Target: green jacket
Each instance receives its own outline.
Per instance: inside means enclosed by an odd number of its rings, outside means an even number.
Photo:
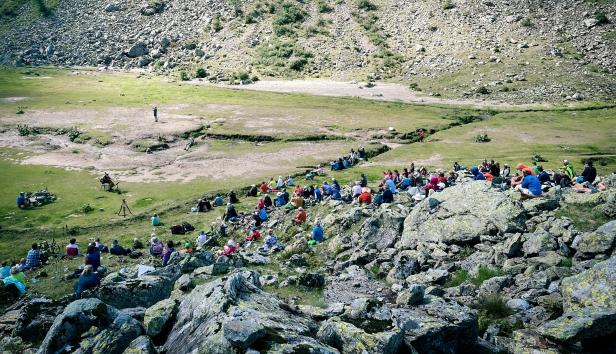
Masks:
[[[570,164],[563,166],[563,169],[566,176],[571,180],[573,180],[575,176],[575,174],[573,166]]]

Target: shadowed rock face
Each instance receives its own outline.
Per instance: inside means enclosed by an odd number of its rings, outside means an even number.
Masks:
[[[489,183],[481,181],[474,181],[447,188],[443,192],[434,194],[431,199],[438,201],[438,206],[431,210],[429,200],[424,201],[414,208],[404,222],[404,229],[401,240],[398,245],[402,248],[413,248],[420,242],[455,244],[461,245],[479,243],[481,235],[492,235],[516,232],[524,230],[525,214],[521,204],[513,200],[506,194],[491,188]]]

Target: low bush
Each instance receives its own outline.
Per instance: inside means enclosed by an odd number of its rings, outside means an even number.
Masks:
[[[223,26],[221,21],[221,17],[218,15],[216,16],[215,16],[212,22],[212,29],[216,32],[218,32],[223,29]]]
[[[317,6],[320,13],[329,13],[333,11],[333,8],[330,6],[324,1],[319,1]]]
[[[358,8],[365,11],[374,11],[378,9],[378,7],[374,4],[368,0],[358,0],[357,5]]]
[[[478,143],[483,143],[490,142],[491,140],[487,134],[479,134],[474,137],[474,141]]]
[[[204,78],[208,76],[208,75],[205,69],[203,68],[198,68],[195,73],[195,77],[200,78]]]
[[[185,81],[191,80],[190,79],[190,78],[187,72],[185,71],[180,71],[180,80]]]
[[[443,5],[443,10],[449,10],[455,8],[456,6],[454,2],[450,0],[447,0]]]

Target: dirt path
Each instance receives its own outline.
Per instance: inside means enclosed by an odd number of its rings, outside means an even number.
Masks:
[[[481,107],[493,106],[507,108],[513,108],[536,107],[539,105],[516,105],[500,101],[493,101],[472,99],[464,100],[449,99],[429,96],[421,96],[404,85],[393,83],[376,83],[374,87],[367,87],[366,83],[331,81],[333,80],[314,79],[316,80],[295,80],[285,81],[265,80],[246,85],[235,85],[221,84],[215,86],[230,88],[260,91],[278,92],[285,93],[302,93],[325,96],[354,97],[369,99],[389,101],[398,101],[412,103],[462,105]],[[204,82],[193,81],[192,84],[208,84]]]

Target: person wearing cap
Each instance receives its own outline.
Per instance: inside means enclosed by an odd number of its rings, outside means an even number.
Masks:
[[[94,273],[94,269],[92,265],[86,265],[83,270],[80,276],[78,281],[75,285],[75,298],[80,299],[83,292],[89,289],[95,288],[99,283],[99,279],[98,275]]]
[[[282,192],[277,192],[276,196],[275,205],[277,207],[281,207],[285,205],[286,203],[284,196]]]
[[[294,223],[298,225],[299,225],[303,224],[306,220],[307,219],[307,215],[303,207],[299,207],[298,210],[298,212],[293,220]]]
[[[231,255],[235,253],[239,250],[239,246],[234,240],[230,239],[229,239],[221,252],[222,255],[226,255],[227,256]]]
[[[26,286],[25,282],[22,277],[22,280],[19,279],[19,274],[23,275],[18,267],[15,266],[11,268],[9,276],[3,279],[3,283],[5,287],[12,284],[16,287],[20,294],[21,295],[25,294],[26,290]]]
[[[249,234],[245,239],[247,241],[256,241],[260,239],[261,238],[261,234],[258,229],[258,228],[253,226]]]
[[[150,254],[153,256],[159,256],[162,254],[164,247],[162,243],[159,239],[155,234],[152,234],[151,240],[150,243]]]
[[[172,240],[168,240],[166,246],[163,251],[161,257],[162,255],[162,265],[163,267],[167,266],[173,252],[175,252],[174,243]]]

